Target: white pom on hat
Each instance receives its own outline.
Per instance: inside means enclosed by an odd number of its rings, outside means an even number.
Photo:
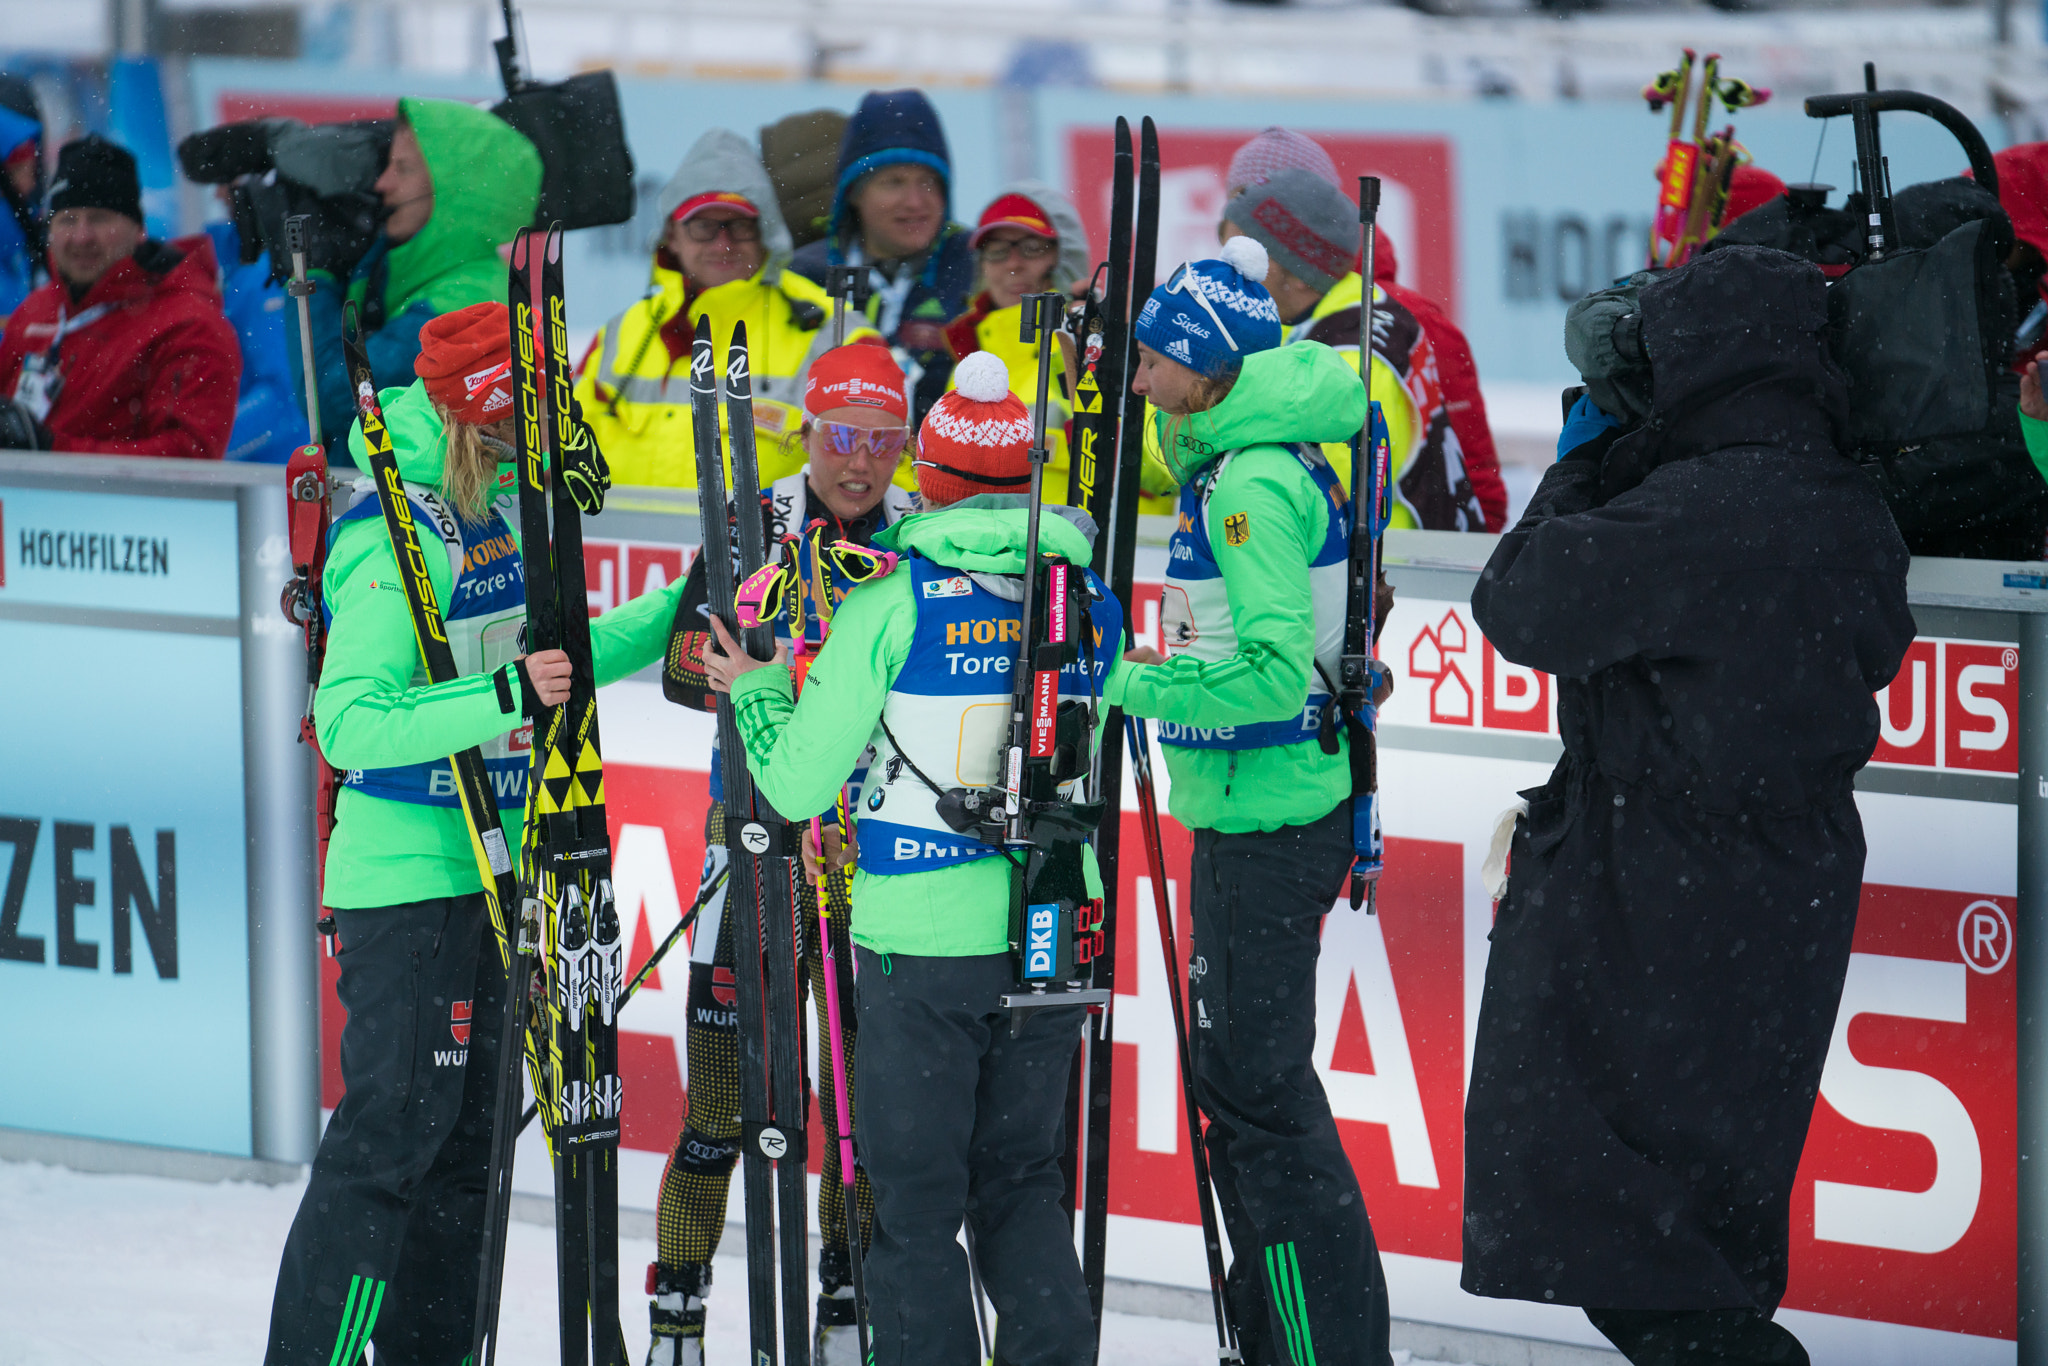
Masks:
[[[1220,253],[1221,259],[1250,281],[1263,284],[1269,271],[1270,259],[1266,247],[1251,237],[1239,235],[1225,240]]]
[[[1009,373],[1006,365],[1000,357],[988,351],[977,351],[969,354],[956,365],[953,376],[955,389],[964,397],[975,402],[989,403],[998,401],[1010,393]]]

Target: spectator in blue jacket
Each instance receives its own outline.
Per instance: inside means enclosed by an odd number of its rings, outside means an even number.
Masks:
[[[827,236],[796,251],[788,267],[822,285],[830,265],[870,265],[873,291],[867,315],[893,349],[911,387],[912,429],[946,390],[953,363],[943,329],[967,307],[979,266],[965,226],[950,220],[950,161],[946,140],[935,110],[921,91],[868,92],[847,125],[840,150],[838,176]]]
[[[47,276],[44,229],[41,216],[43,124],[32,86],[20,77],[0,74],[0,198],[4,198],[5,212],[0,212],[0,325]]]
[[[295,396],[292,367],[297,363],[284,317],[290,301],[284,289],[270,281],[271,259],[266,250],[250,264],[242,264],[240,233],[230,220],[206,225],[222,272],[223,313],[236,332],[243,363],[235,420],[225,457],[229,460],[281,464],[308,438],[305,410]]]

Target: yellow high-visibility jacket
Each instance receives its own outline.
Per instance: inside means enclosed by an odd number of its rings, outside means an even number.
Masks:
[[[580,367],[574,392],[610,467],[615,484],[695,487],[697,481],[690,397],[691,340],[697,317],[709,313],[721,380],[735,324],[745,323],[752,383],[759,480],[762,488],[805,465],[800,437],[803,393],[811,363],[831,346],[830,300],[822,288],[792,271],[777,270],[704,290],[689,299],[685,317],[685,278],[665,254],[656,254],[649,294],[608,321],[594,339]],[[848,341],[874,331],[869,326],[849,328]],[[907,457],[897,476],[900,483],[910,475]],[[721,431],[730,432],[721,402]]]

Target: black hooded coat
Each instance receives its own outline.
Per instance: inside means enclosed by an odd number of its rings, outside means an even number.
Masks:
[[[1508,660],[1556,674],[1564,755],[1515,832],[1509,887],[1496,912],[1466,1112],[1463,1288],[1475,1294],[1603,1308],[1775,1310],[1786,1286],[1790,1198],[1846,973],[1866,851],[1851,784],[1879,735],[1874,692],[1889,683],[1915,633],[1906,598],[1907,550],[1869,479],[1835,449],[1845,383],[1825,351],[1826,300],[1819,270],[1783,252],[1746,247],[1713,252],[1641,290],[1641,335],[1652,362],[1653,412],[1641,429],[1576,451],[1548,471],[1521,522],[1502,538],[1472,598],[1476,622]]]

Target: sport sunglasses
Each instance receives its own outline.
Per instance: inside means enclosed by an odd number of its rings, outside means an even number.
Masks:
[[[829,450],[842,457],[865,453],[875,458],[890,458],[898,456],[908,445],[910,433],[908,428],[872,428],[851,424],[814,420],[814,427],[824,434]]]

